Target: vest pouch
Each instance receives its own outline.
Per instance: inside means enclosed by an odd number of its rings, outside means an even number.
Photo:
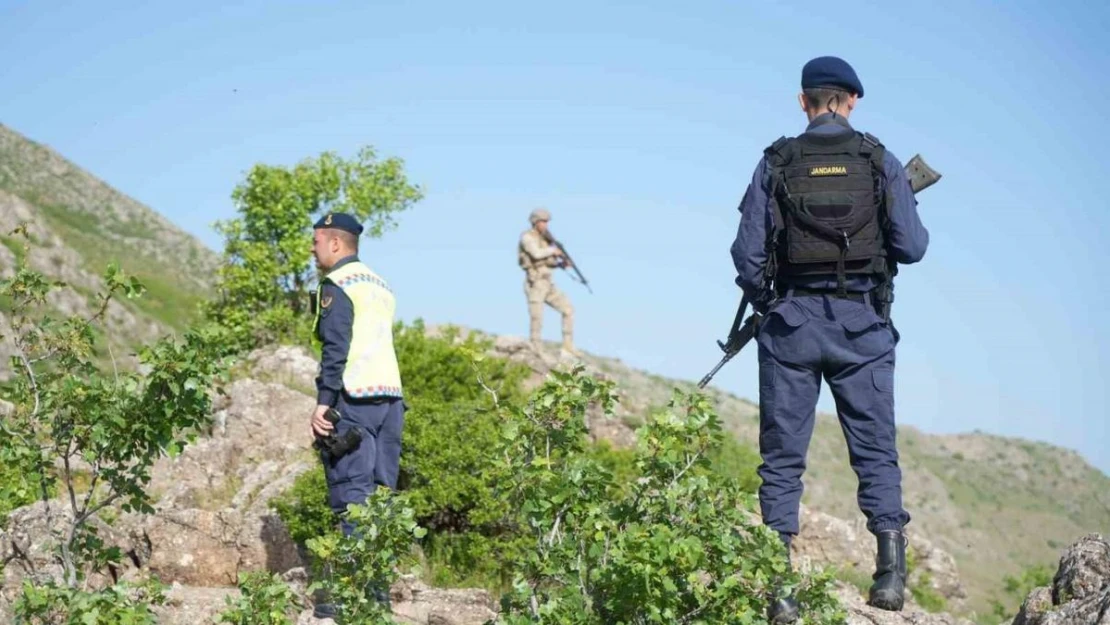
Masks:
[[[787,260],[793,264],[835,263],[843,256],[845,261],[868,259],[875,254],[878,233],[873,207],[856,207],[852,195],[845,193],[823,193],[795,198],[796,211],[789,211],[787,217]]]

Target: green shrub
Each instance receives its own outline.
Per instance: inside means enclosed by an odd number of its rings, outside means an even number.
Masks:
[[[153,625],[158,622],[151,606],[165,604],[164,586],[154,580],[136,584],[121,583],[98,591],[86,591],[51,582],[33,584],[25,579],[21,595],[13,603],[13,611],[18,623],[29,625],[79,624],[84,625]]]
[[[409,410],[406,414],[398,491],[404,491],[419,523],[429,531],[421,546],[434,582],[445,586],[473,582],[492,589],[501,587],[510,573],[501,569],[521,543],[513,528],[501,523],[508,513],[504,502],[492,496],[492,455],[500,430],[494,402],[512,404],[523,401],[522,382],[531,370],[507,360],[480,356],[489,348],[489,342],[472,334],[462,341],[457,330],[448,329],[438,337],[428,336],[421,320],[411,325],[395,324],[394,340]],[[275,499],[272,505],[289,528],[293,539],[302,545],[311,538],[335,532],[335,520],[326,503],[326,488],[322,468],[317,465],[297,478],[292,488]]]
[[[756,471],[761,462],[761,458],[757,450],[750,445],[738,440],[733,436],[724,436],[719,447],[712,450],[708,455],[708,460],[715,471],[723,476],[736,481],[738,487],[745,493],[757,493],[762,480]]]
[[[299,475],[294,481],[292,487],[270,500],[270,505],[277,513],[287,528],[293,541],[303,547],[309,539],[338,531],[337,521],[327,502],[327,490],[324,472],[321,464],[317,462],[313,467]]]
[[[1012,619],[1016,616],[1017,610],[1026,597],[1033,589],[1052,585],[1056,569],[1048,565],[1040,564],[1025,569],[1018,576],[1008,575],[1003,577],[1005,597],[1001,599],[991,599],[992,614],[999,621]]]
[[[409,505],[405,494],[395,494],[385,489],[379,489],[362,505],[349,505],[347,518],[354,528],[350,536],[332,534],[308,540],[308,547],[319,561],[327,563],[328,574],[308,587],[309,592],[322,591],[337,608],[342,622],[374,625],[393,622],[388,611],[375,599],[374,592],[386,593],[397,577],[395,565],[397,561],[407,556],[415,539],[422,537],[426,531],[414,521],[414,511]]]
[[[578,369],[569,373],[555,372],[525,406],[503,410],[503,432],[497,455],[504,477],[497,492],[509,501],[519,524],[533,541],[515,566],[519,571],[511,591],[502,595],[499,625],[549,624],[614,625],[637,623],[763,623],[775,579],[796,590],[803,609],[801,623],[842,623],[845,616],[831,593],[832,576],[825,572],[805,578],[787,569],[785,551],[776,534],[761,523],[753,522],[755,497],[715,471],[707,458],[722,442],[720,422],[703,396],[676,393],[668,411],[651,415],[638,433],[634,479],[628,489],[614,494],[614,475],[589,454],[584,416],[589,406],[598,404],[609,414],[615,400],[609,383],[588,378]]]
[[[292,625],[296,620],[296,612],[300,606],[292,588],[277,575],[262,571],[254,571],[240,575],[238,586],[240,594],[234,601],[230,596],[225,599],[228,607],[218,618],[217,623],[226,623],[232,625]]]

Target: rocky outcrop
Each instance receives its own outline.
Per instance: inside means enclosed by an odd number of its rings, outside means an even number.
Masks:
[[[113,573],[124,579],[151,573],[171,586],[167,604],[159,608],[160,622],[183,625],[210,623],[239,592],[233,587],[240,572],[266,569],[282,575],[298,592],[303,604],[298,623],[328,625],[312,618],[300,554],[269,502],[315,462],[309,450],[311,438],[307,422],[314,403],[311,395],[317,360],[304,349],[283,347],[260,350],[245,358],[241,375],[216,402],[212,430],[174,458],[164,458],[153,467],[150,489],[156,500],[154,515],[123,514],[103,535],[126,553],[124,568]],[[394,612],[398,622],[414,625],[476,625],[496,616],[497,600],[481,589],[433,589],[413,577],[405,577],[392,588]],[[848,522],[805,507],[802,512],[803,530],[795,544],[797,561],[805,567],[828,565],[853,568],[868,575],[873,564],[874,540],[859,521]],[[39,503],[13,513],[11,530],[0,534],[0,553],[3,557],[28,556],[43,575],[58,574],[49,552],[44,511]],[[868,607],[859,588],[843,583],[836,590],[849,615],[849,623],[875,625],[963,625],[967,622],[922,610],[907,593],[908,604],[902,613],[886,613]],[[921,536],[910,535],[917,562],[910,583],[926,583],[956,606],[964,595],[953,559]],[[572,365],[555,350],[536,353],[523,340],[503,337],[494,342],[494,352],[528,364],[537,374],[529,383],[538,384],[550,369]],[[631,429],[619,419],[596,418],[589,422],[594,435],[624,446],[635,441]],[[647,407],[644,399],[624,389],[620,409],[632,414]],[[15,566],[6,569],[3,590],[12,599],[22,576]],[[582,360],[592,374],[605,377],[604,363],[586,355]],[[65,510],[61,502],[55,502],[55,510]]]
[[[1068,549],[1062,557],[1051,587],[1042,587],[1030,591],[1012,625],[1110,625],[1110,544],[1099,534],[1091,534],[1084,537]]]
[[[268,505],[271,498],[288,488],[298,475],[312,466],[311,437],[307,423],[314,399],[284,386],[245,378],[230,385],[226,396],[217,398],[213,430],[174,458],[165,457],[153,465],[149,489],[156,501],[153,514],[121,513],[112,525],[101,527],[101,538],[120,548],[125,556],[120,568],[110,572],[114,577],[126,579],[143,574],[156,575],[161,581],[187,587],[233,587],[242,571],[267,570],[281,574],[304,564],[281,519]],[[51,548],[71,514],[68,501],[56,500],[47,505],[41,502],[13,511],[6,530],[0,532],[0,557],[6,561],[0,603],[13,599],[23,578],[34,571],[41,578],[60,578],[61,571]],[[92,587],[112,582],[107,575],[89,581]]]
[[[866,522],[860,518],[849,522],[802,505],[800,533],[793,543],[794,557],[800,566],[827,565],[850,571],[851,576],[858,578],[869,577],[874,570],[876,544],[874,536],[866,530]],[[927,587],[945,599],[949,608],[958,611],[964,607],[967,594],[960,581],[956,562],[951,555],[935,546],[925,537],[907,528],[908,548],[908,560],[912,558],[908,583],[911,588]]]

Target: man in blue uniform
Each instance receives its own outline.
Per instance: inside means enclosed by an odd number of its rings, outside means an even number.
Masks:
[[[329,212],[314,225],[313,254],[317,265],[325,274],[316,295],[316,335],[323,347],[317,384],[317,404],[311,417],[311,428],[320,449],[328,490],[329,507],[339,516],[344,535],[350,535],[355,528],[343,517],[349,504],[362,504],[379,485],[395,490],[398,477],[403,422],[406,409],[392,336],[396,300],[386,283],[358,259],[358,238],[364,228],[352,215]],[[318,604],[315,611],[318,617],[334,616],[334,606]],[[388,605],[388,592],[377,588],[375,596]],[[335,424],[327,418],[331,408],[339,414]]]
[[[888,316],[897,265],[921,261],[930,239],[917,214],[916,201],[901,163],[873,136],[855,131],[847,120],[865,90],[852,67],[837,57],[819,57],[807,62],[802,71],[799,105],[809,121],[804,133],[792,139],[781,138],[764,152],[740,205],[741,219],[731,253],[743,294],[763,316],[757,337],[760,392],[761,511],[765,523],[778,532],[787,548],[799,529],[798,513],[807,451],[814,426],[815,408],[822,378],[829,385],[848,446],[850,463],[858,478],[857,501],[877,542],[876,568],[868,602],[877,608],[901,610],[906,576],[904,528],[911,518],[902,506],[901,473],[896,449],[893,388],[897,332]],[[793,622],[799,613],[794,596],[778,596],[770,605],[772,622]]]

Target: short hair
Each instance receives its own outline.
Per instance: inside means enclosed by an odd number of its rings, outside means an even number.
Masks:
[[[823,110],[829,108],[833,101],[837,100],[838,106],[832,108],[838,108],[840,103],[847,99],[850,94],[847,90],[829,87],[823,87],[819,88],[808,88],[803,90],[803,94],[808,108],[812,110]]]
[[[345,246],[353,251],[358,251],[359,236],[353,233],[339,228],[326,228],[325,231],[328,236],[333,236],[339,239]]]

